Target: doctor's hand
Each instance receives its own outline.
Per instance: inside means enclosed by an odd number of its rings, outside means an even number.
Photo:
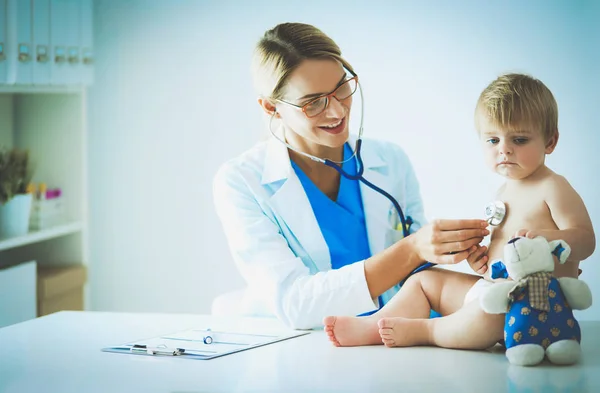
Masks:
[[[438,264],[454,264],[466,259],[473,253],[478,250],[477,246],[489,232],[486,228],[489,224],[484,220],[477,219],[467,220],[440,220],[438,219],[424,226],[408,238],[413,240],[416,251],[422,261],[429,261]]]

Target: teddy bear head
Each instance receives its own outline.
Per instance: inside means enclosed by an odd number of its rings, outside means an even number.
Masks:
[[[504,247],[504,263],[509,276],[516,280],[518,280],[531,274],[539,272],[554,272],[554,256],[557,256],[560,263],[564,263],[570,254],[570,247],[564,240],[556,240],[548,242],[544,237],[539,236],[533,239],[525,237],[516,237],[510,240]]]

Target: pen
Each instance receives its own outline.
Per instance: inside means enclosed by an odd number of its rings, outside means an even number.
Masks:
[[[136,344],[129,350],[133,353],[143,353],[151,355],[162,355],[177,356],[182,355],[185,351],[185,349],[179,348],[155,347],[147,347],[146,345],[142,345]]]

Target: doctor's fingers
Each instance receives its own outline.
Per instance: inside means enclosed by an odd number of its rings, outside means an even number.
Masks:
[[[431,224],[435,232],[436,231],[454,231],[466,229],[482,229],[488,227],[489,223],[485,220],[477,219],[436,219]]]
[[[464,230],[446,231],[433,231],[430,239],[432,244],[442,244],[456,242],[462,242],[473,239],[478,238],[476,239],[482,238],[486,236],[490,233],[488,229],[462,229]]]
[[[479,236],[477,237],[473,237],[465,240],[440,243],[434,245],[434,253],[439,255],[440,254],[444,254],[461,252],[465,251],[468,253],[462,259],[466,259],[470,253],[470,248],[477,245],[483,240],[483,236]]]

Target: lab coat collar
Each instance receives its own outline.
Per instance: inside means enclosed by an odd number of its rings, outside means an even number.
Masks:
[[[271,135],[267,143],[265,159],[261,181],[261,185],[265,185],[287,179],[292,169],[289,154],[287,147],[273,136]]]
[[[268,143],[262,180],[263,185],[269,187],[278,181],[284,180],[274,188],[271,200],[274,210],[280,214],[282,220],[313,262],[317,272],[331,269],[331,263],[329,250],[312,210],[310,202],[303,190],[302,184],[292,169],[287,147],[273,137]],[[360,186],[370,249],[373,255],[386,248],[386,232],[389,228],[389,214],[390,204],[384,196],[371,189],[361,182]],[[391,191],[394,185],[389,175],[388,165],[381,156],[382,151],[377,144],[367,142],[362,146],[361,153],[365,167],[364,177],[386,191]],[[352,136],[348,141],[354,148],[356,141],[356,137]]]

